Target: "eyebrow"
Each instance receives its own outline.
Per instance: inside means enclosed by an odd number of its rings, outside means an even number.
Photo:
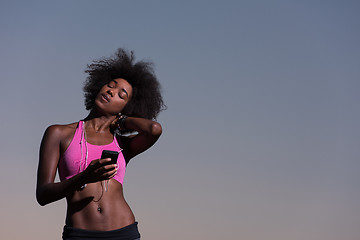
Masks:
[[[124,91],[128,98],[129,98],[129,95],[127,91],[123,88],[121,89]],[[112,81],[116,83],[117,86],[118,82],[115,80]]]

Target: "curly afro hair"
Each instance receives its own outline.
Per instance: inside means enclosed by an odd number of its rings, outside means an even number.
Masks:
[[[120,48],[117,51],[113,57],[96,60],[91,64],[87,65],[85,72],[89,74],[86,80],[83,88],[85,97],[85,106],[87,110],[91,110],[95,104],[95,98],[102,87],[114,79],[121,78],[127,80],[133,89],[133,93],[132,97],[123,110],[121,114],[134,117],[140,117],[155,120],[160,111],[166,108],[162,99],[161,92],[161,87],[155,75],[152,62],[142,61],[134,62],[135,57],[133,51],[129,52]]]

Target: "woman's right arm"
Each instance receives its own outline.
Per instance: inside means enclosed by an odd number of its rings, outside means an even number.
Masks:
[[[44,134],[41,144],[40,149],[38,170],[37,175],[37,180],[36,197],[39,204],[43,206],[49,203],[56,201],[65,197],[70,193],[79,188],[84,184],[85,184],[83,174],[79,174],[72,178],[68,180],[56,183],[54,181],[56,174],[58,163],[60,156],[60,150],[61,142],[64,138],[64,132],[62,126],[56,125],[48,127]]]
[[[95,182],[112,178],[116,173],[116,165],[110,165],[106,164],[112,159],[101,159],[93,160],[87,168],[82,172],[69,179],[60,182],[54,183],[55,178],[60,155],[61,143],[66,137],[66,131],[64,130],[65,126],[53,125],[48,128],[45,132],[41,143],[37,179],[36,197],[39,204],[43,206],[47,204],[61,199],[78,190],[87,183]]]

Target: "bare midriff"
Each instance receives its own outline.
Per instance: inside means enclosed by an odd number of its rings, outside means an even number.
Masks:
[[[67,210],[66,225],[76,228],[82,229],[104,231],[116,230],[129,225],[135,222],[135,218],[133,213],[124,198],[122,184],[112,178],[106,185],[106,181],[87,184],[83,190],[74,192],[75,193],[67,198],[68,207]]]

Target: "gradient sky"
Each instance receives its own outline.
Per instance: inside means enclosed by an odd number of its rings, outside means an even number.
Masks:
[[[133,159],[128,168],[124,184],[125,196],[136,216],[143,239],[176,240],[190,239],[303,240],[360,240],[360,108],[360,5],[359,1],[278,0],[214,1],[96,1],[92,0],[60,1],[8,1],[0,0],[0,62],[1,150],[0,187],[1,196],[0,239],[60,239],[65,216],[65,199],[40,208],[35,199],[35,187],[39,145],[45,129],[51,124],[75,122],[87,115],[83,102],[82,85],[86,77],[84,70],[93,59],[111,56],[119,46],[135,51],[137,59],[151,59],[154,63],[168,109],[160,114],[158,120],[163,126],[163,135],[153,148]]]

